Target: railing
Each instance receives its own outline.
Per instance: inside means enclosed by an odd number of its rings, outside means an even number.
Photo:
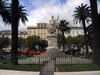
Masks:
[[[62,53],[57,53],[59,54],[55,53],[43,53],[38,55],[34,55],[22,54],[18,55],[18,65],[12,66],[10,64],[10,59],[11,55],[9,54],[0,55],[2,56],[0,59],[0,69],[6,69],[13,70],[28,71],[42,71],[46,70],[46,71],[50,69],[51,69],[52,66],[55,72],[57,71],[62,72],[77,71],[87,71],[91,70],[92,67],[94,67],[90,64],[92,64],[92,57],[89,57],[87,58],[83,56],[80,57],[80,56],[77,57],[75,56]],[[98,70],[100,70],[100,68],[95,69]],[[91,67],[90,69],[89,69],[87,68]],[[44,68],[45,67],[47,68]]]

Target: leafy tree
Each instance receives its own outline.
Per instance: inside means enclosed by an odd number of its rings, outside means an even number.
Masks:
[[[66,43],[68,47],[68,50],[71,50],[71,48],[74,44],[74,37],[68,36],[66,39]]]
[[[23,41],[22,46],[23,48],[27,48],[27,38],[24,38]]]
[[[22,37],[18,37],[18,47],[21,51],[21,47],[23,46],[24,41]]]
[[[99,47],[100,41],[100,26],[98,20],[97,6],[97,0],[90,0],[91,8],[92,21],[93,29],[93,65],[98,66],[100,66],[100,45]]]
[[[9,44],[9,39],[4,37],[1,37],[0,40],[0,50],[3,48],[8,46]]]
[[[68,32],[67,33],[70,31],[70,27],[68,26],[69,24],[69,22],[65,20],[61,19],[63,20],[60,20],[60,21],[57,25],[58,32],[61,32],[62,34],[62,38],[63,42],[62,40],[63,44],[62,42],[63,46],[63,53],[64,51],[64,32]]]
[[[7,48],[10,42],[10,39],[6,37],[0,37],[0,55],[1,53],[2,48]]]
[[[86,30],[86,26],[85,21],[87,21],[87,23],[88,23],[90,15],[90,6],[87,6],[87,4],[83,5],[84,4],[80,4],[82,5],[75,8],[76,10],[73,12],[76,13],[72,16],[74,16],[74,22],[75,20],[77,24],[78,20],[80,24],[82,22],[84,33],[85,37],[85,41],[86,53],[88,56],[88,46],[87,39]]]
[[[59,48],[60,48],[60,47],[62,44],[62,34],[58,33],[57,36],[58,34],[57,40],[57,44]],[[64,44],[66,44],[66,41],[64,41]],[[65,36],[64,37],[65,39]]]
[[[37,45],[38,45],[38,44],[40,37],[36,36],[28,36],[26,39],[27,47],[31,50],[35,50]]]
[[[43,39],[39,40],[39,44],[38,44],[41,49],[41,52],[43,52],[45,47],[49,46],[48,45],[48,44],[47,40],[41,40]]]
[[[10,46],[10,39],[7,37],[2,37],[3,43],[1,44],[5,45],[3,46],[7,48],[8,46],[9,44]]]
[[[79,49],[84,48],[85,41],[84,43],[85,39],[84,41],[84,35],[79,35],[74,38],[75,40],[74,44],[76,45],[77,49]]]

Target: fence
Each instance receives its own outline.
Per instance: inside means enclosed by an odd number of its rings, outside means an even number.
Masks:
[[[46,71],[44,70],[48,71],[47,70],[49,71],[49,69],[53,69],[56,73],[56,71],[62,72],[75,71],[84,71],[84,68],[86,68],[86,66],[90,66],[92,64],[92,60],[90,59],[93,57],[86,59],[88,58],[86,58],[83,56],[79,57],[78,55],[78,57],[66,54],[65,54],[61,52],[62,53],[42,53],[38,55],[32,55],[22,54],[18,55],[18,65],[14,66],[10,66],[10,59],[11,55],[9,54],[4,54],[0,56],[2,56],[0,60],[0,69],[9,69],[13,70],[28,71]],[[86,71],[91,69],[85,69]],[[42,68],[47,67],[44,69]],[[51,68],[52,67],[54,68]]]

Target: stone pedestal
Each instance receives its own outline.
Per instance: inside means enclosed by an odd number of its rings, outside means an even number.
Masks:
[[[48,42],[47,53],[58,53],[59,52],[59,48],[57,46],[57,35],[51,34],[50,34],[46,37],[48,38]]]

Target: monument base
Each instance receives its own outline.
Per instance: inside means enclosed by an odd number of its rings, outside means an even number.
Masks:
[[[59,48],[57,47],[47,47],[47,53],[59,53]]]
[[[58,53],[59,52],[59,48],[57,46],[57,35],[53,34],[50,34],[46,37],[48,38],[48,42],[47,53]]]

